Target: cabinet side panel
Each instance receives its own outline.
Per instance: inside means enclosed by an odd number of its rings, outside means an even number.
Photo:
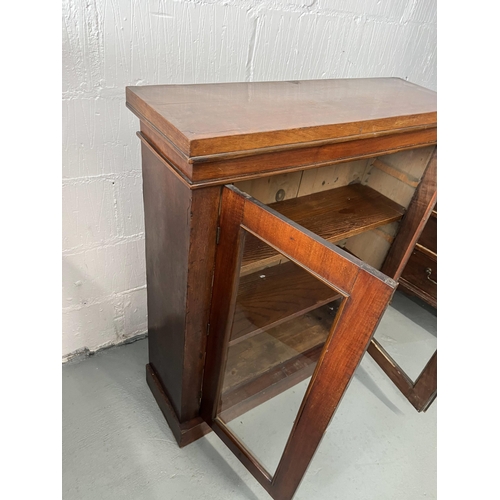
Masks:
[[[207,326],[209,321],[209,314],[215,258],[217,226],[221,191],[221,186],[192,191],[192,202],[190,212],[190,244],[189,251],[186,314],[186,327],[184,345],[183,387],[181,416],[182,421],[192,419],[198,416],[200,403],[202,380],[206,349]]]
[[[163,164],[146,148],[142,146],[143,189],[145,221],[148,325],[149,359],[179,419],[182,406],[182,391],[184,339],[186,323],[186,310],[191,198],[191,191]]]

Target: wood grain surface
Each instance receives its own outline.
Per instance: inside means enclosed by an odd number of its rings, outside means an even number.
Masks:
[[[370,78],[366,79],[350,79],[268,82],[251,82],[183,85],[162,85],[127,87],[127,104],[150,122],[155,123],[158,130],[188,156],[197,156],[254,149],[279,145],[287,145],[329,139],[333,137],[346,137],[414,127],[434,125],[436,121],[436,93],[398,78]]]
[[[396,203],[368,187],[357,184],[353,184],[330,190],[271,204],[269,207],[325,239],[334,242],[401,219],[404,213],[404,209]],[[268,265],[273,262],[272,258],[276,256],[277,252],[260,240],[249,235],[242,260],[243,273],[258,266],[258,262],[265,260]]]
[[[275,326],[330,302],[339,297],[338,293],[292,262],[287,262],[243,277],[240,280],[231,335],[230,346],[266,328]]]
[[[223,188],[220,243],[217,251],[210,333],[208,340],[201,409],[201,416],[275,500],[291,500],[366,348],[396,286],[394,281],[352,256],[231,186]],[[238,271],[241,267],[245,233],[242,229],[249,231],[280,251],[286,258],[297,262],[329,287],[340,292],[343,298],[335,318],[325,316],[326,305],[258,333],[230,346],[232,317],[236,308],[238,292]],[[317,364],[275,475],[271,476],[252,454],[227,426],[221,412],[229,419],[248,405],[252,406],[271,396],[263,395],[266,384],[274,395],[309,375],[317,358]],[[230,400],[235,411],[231,416]],[[290,383],[284,377],[288,372]]]
[[[193,191],[186,187],[171,170],[166,168],[148,147],[142,147],[142,154],[144,208],[146,236],[146,261],[149,361],[180,422],[191,420],[198,416],[206,337],[216,242],[216,232],[220,194],[220,188],[216,187],[198,191]]]

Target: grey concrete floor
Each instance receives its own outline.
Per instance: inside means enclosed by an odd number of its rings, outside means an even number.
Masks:
[[[147,340],[107,350],[78,363],[63,366],[63,498],[67,500],[88,499],[177,499],[207,499],[264,500],[270,497],[214,434],[210,434],[183,449],[179,449],[145,382],[145,365],[147,361]],[[407,500],[436,498],[436,400],[426,413],[417,413],[367,354],[359,367],[294,498],[298,500],[346,499],[363,500]],[[375,335],[412,377],[419,372],[436,347],[436,318],[431,309],[424,307],[397,292]],[[289,429],[283,423],[290,414],[292,419],[305,386],[305,382],[234,421],[238,434],[263,461],[274,460]]]

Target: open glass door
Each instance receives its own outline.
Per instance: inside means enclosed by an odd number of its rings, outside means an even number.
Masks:
[[[202,417],[275,500],[288,500],[293,496],[305,472],[396,287],[394,281],[336,246],[231,186],[225,186],[223,190],[219,242],[217,253],[201,408]]]

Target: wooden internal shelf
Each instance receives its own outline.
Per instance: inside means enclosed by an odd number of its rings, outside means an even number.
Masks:
[[[354,184],[305,196],[271,204],[268,206],[278,212],[332,243],[401,219],[404,213],[403,207],[369,187],[358,184]],[[241,275],[243,276],[267,265],[273,265],[279,262],[283,257],[272,248],[251,234],[247,234],[245,248],[242,260]]]
[[[231,335],[230,346],[234,345],[246,338],[259,333],[262,329],[277,326],[285,321],[292,319],[341,297],[339,293],[332,289],[292,262],[287,262],[249,275],[243,276],[240,280]]]
[[[220,412],[224,420],[228,421],[300,382],[311,375],[334,321],[340,301],[334,301],[266,330],[245,338],[229,348],[223,386]]]
[[[332,325],[342,296],[294,263],[288,261],[284,263],[240,278],[224,380],[221,408],[221,416],[227,422],[300,382],[311,375]]]

